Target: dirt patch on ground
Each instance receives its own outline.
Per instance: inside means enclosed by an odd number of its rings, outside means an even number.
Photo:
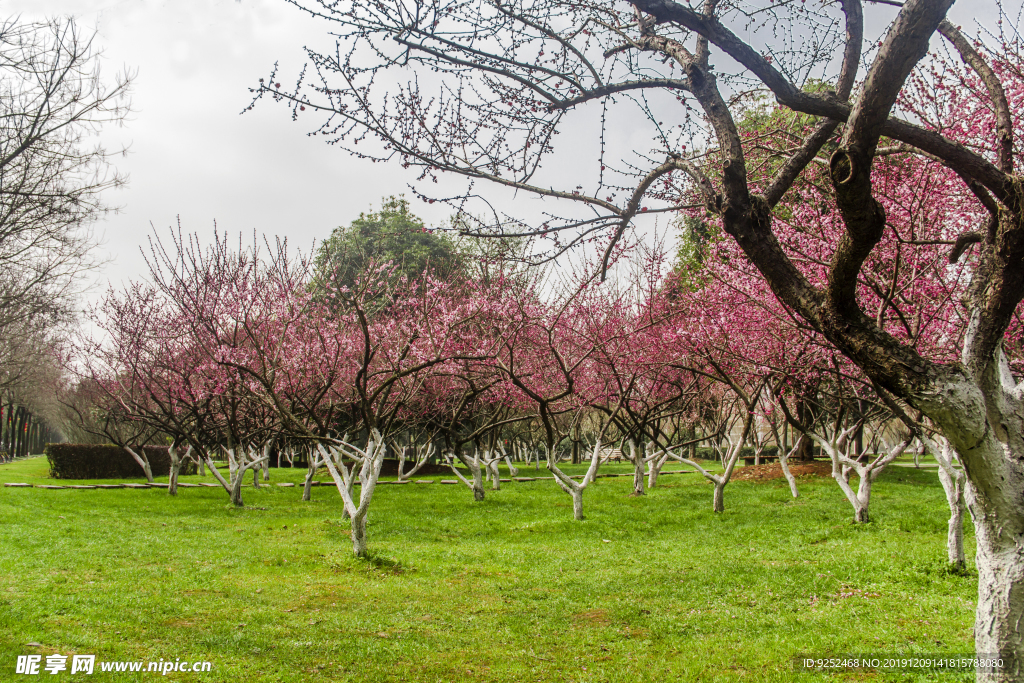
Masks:
[[[764,481],[783,478],[781,465],[777,463],[771,463],[754,466],[743,467],[735,470],[732,479],[742,481]],[[796,477],[806,476],[831,477],[832,466],[830,461],[814,461],[812,462],[791,462],[789,466],[790,472]]]
[[[584,623],[591,626],[606,626],[610,624],[610,620],[608,616],[607,610],[601,609],[596,609],[578,614],[574,616],[576,623]]]

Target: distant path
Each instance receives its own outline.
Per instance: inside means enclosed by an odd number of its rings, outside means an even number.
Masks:
[[[168,483],[145,483],[129,482],[102,484],[79,485],[67,484],[38,484],[10,482],[3,484],[6,488],[33,488],[53,490],[71,489],[80,490],[105,489],[135,489],[168,488]],[[400,482],[396,480],[378,481],[377,485],[434,484],[435,480],[431,479],[418,479]],[[218,483],[186,483],[178,482],[178,488],[224,488]],[[554,479],[548,475],[539,477],[516,477],[509,479],[501,478],[502,482],[524,482]],[[297,484],[291,482],[274,484],[268,482],[261,485],[260,488],[278,487],[283,488],[302,487],[301,483]],[[633,473],[617,473],[613,474],[596,475],[599,478],[624,477],[633,477]],[[675,474],[692,473],[694,470],[672,470],[660,472],[661,476]],[[333,481],[314,480],[311,486],[335,486]],[[584,475],[574,475],[574,479],[582,479]],[[253,488],[253,484],[242,484],[247,488]],[[443,484],[454,480],[442,480]]]

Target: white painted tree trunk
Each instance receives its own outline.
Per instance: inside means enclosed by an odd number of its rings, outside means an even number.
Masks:
[[[573,505],[573,515],[575,520],[580,521],[584,519],[582,498],[584,490],[595,480],[600,463],[600,438],[598,438],[591,455],[590,465],[582,481],[577,482],[563,472],[551,458],[547,462],[547,468],[554,476],[556,482],[562,490],[570,495]]]
[[[241,490],[245,474],[250,469],[259,467],[263,461],[263,457],[257,458],[243,448],[223,448],[228,458],[229,477],[226,481],[207,453],[206,461],[210,468],[211,472],[229,494],[232,504],[238,507],[244,507]]]
[[[232,481],[231,483],[230,498],[233,505],[237,507],[244,507],[244,502],[242,498],[241,490],[243,482],[243,477],[237,471],[231,474]]]
[[[229,480],[225,480],[221,473],[212,460],[208,453],[205,457],[206,463],[210,469],[211,474],[218,480],[231,499],[232,504],[239,507],[244,505],[241,498],[240,491],[236,491],[234,484],[234,472],[229,472]]]
[[[634,467],[633,486],[633,490],[630,495],[633,496],[641,496],[645,495],[644,486],[644,461],[643,457],[639,452],[635,441],[631,437],[628,441],[630,454],[627,456]]]
[[[682,459],[682,461],[698,470],[703,476],[714,484],[713,501],[713,512],[718,513],[724,512],[724,489],[731,479],[731,475],[738,460],[744,441],[743,437],[734,441],[732,436],[726,437],[728,446],[727,450],[721,455],[726,464],[723,474],[717,475],[706,470],[693,459]],[[747,434],[747,428],[743,429],[743,434]]]
[[[518,475],[518,469],[513,465],[512,460],[506,451],[503,445],[499,441],[498,447],[500,451],[500,455],[498,459],[499,463],[503,458],[509,470],[510,477],[514,477]],[[495,466],[495,472],[497,473],[498,462]],[[513,454],[516,452],[513,446]]]
[[[449,466],[458,479],[470,489],[473,493],[475,501],[483,501],[485,497],[483,482],[483,475],[478,453],[474,451],[474,457],[470,459],[460,452],[455,454],[459,461],[469,469],[473,480],[468,479],[458,470],[450,453],[448,454],[447,461]]]
[[[398,468],[397,481],[405,481],[406,477],[404,473],[404,467],[406,459],[407,446],[397,446],[398,454]]]
[[[304,479],[302,501],[307,502],[311,500],[311,492],[312,484],[316,471],[321,464],[315,452],[311,451],[307,456],[307,472]]]
[[[354,554],[358,557],[364,557],[367,553],[366,520],[366,511],[351,518],[351,536]]]
[[[350,519],[350,531],[354,554],[359,557],[364,557],[367,553],[366,525],[369,506],[378,480],[386,449],[386,445],[380,432],[375,429],[371,429],[365,449],[360,449],[348,443],[344,439],[332,445],[329,452],[322,444],[318,446],[324,462],[331,474],[343,502],[345,511]],[[358,505],[354,502],[353,489],[357,477],[360,485],[360,492]],[[350,468],[344,464],[345,458],[354,461]]]
[[[648,489],[654,488],[657,484],[658,479],[663,468],[669,458],[670,453],[666,450],[655,452],[651,447],[651,452],[647,460],[648,472],[648,481],[647,483]]]
[[[779,451],[779,460],[782,471],[789,485],[793,499],[799,497],[799,493],[797,487],[795,478],[791,472],[788,465],[789,457],[799,449],[805,437],[801,434],[798,438],[792,449],[786,452],[784,448],[780,446]]]
[[[274,444],[273,439],[264,445],[263,452],[263,461],[261,466],[262,472],[262,477],[263,481],[269,481],[269,463]]]
[[[959,465],[959,458],[949,441],[940,435],[933,439],[925,436],[922,440],[922,448],[926,442],[939,465],[938,475],[946,496],[950,512],[947,535],[947,556],[951,570],[960,574],[967,568],[963,542],[963,513],[966,508],[964,492],[967,477]]]
[[[1024,497],[1021,493],[1024,489],[1024,382],[1017,384],[1002,349],[997,347],[991,360],[982,366],[972,361],[979,352],[973,347],[980,324],[980,310],[975,310],[965,338],[962,365],[942,378],[929,392],[915,398],[915,403],[940,429],[960,458],[967,476],[964,497],[974,523],[977,547],[976,562],[979,589],[974,632],[976,652],[980,655],[999,655],[1004,665],[1000,671],[978,673],[977,680],[984,683],[1005,683],[1024,679]]]
[[[887,465],[900,455],[911,442],[913,437],[909,436],[897,444],[888,446],[888,451],[879,454],[865,465],[849,457],[843,450],[852,443],[849,438],[856,429],[856,425],[840,433],[839,437],[830,441],[814,433],[810,434],[811,438],[818,442],[822,449],[828,453],[833,466],[833,476],[854,510],[854,521],[858,523],[866,523],[870,521],[869,511],[871,486]],[[850,476],[855,471],[859,478],[858,489],[855,494],[849,482]]]
[[[966,562],[963,538],[963,513],[966,508],[963,495],[965,476],[960,470],[952,473],[940,467],[939,477],[945,491],[950,511],[950,518],[948,522],[947,541],[947,555],[950,567],[955,573],[963,573],[966,568]]]
[[[414,447],[415,460],[415,464],[408,472],[404,471],[404,464],[406,460],[406,454],[408,447],[404,446],[399,448],[398,481],[406,481],[418,472],[428,461],[433,455],[435,451],[435,447],[433,443]]]
[[[178,478],[181,462],[177,452],[177,442],[171,444],[168,450],[170,462],[168,489],[168,495],[176,495],[178,486]]]
[[[487,475],[487,479],[492,482],[492,490],[496,491],[500,490],[500,473],[498,467],[500,460],[500,454],[496,451],[492,449],[485,449],[483,455],[482,462]]]
[[[123,446],[124,450],[138,463],[143,470],[144,475],[149,483],[153,483],[154,479],[151,466],[145,453],[145,447],[139,447],[138,452],[127,446]]]
[[[999,520],[978,515],[974,514],[977,545],[976,561],[979,591],[974,630],[976,653],[998,655],[1004,662],[1003,671],[978,674],[977,680],[986,683],[999,683],[1020,682],[1024,676],[1022,657],[1024,634],[1024,551],[1019,543],[1020,536],[1011,539]],[[974,498],[974,509],[980,508],[975,490],[975,496],[968,495],[968,499]]]
[[[573,515],[575,520],[580,521],[584,519],[583,512],[583,503],[582,490],[571,490],[570,493],[572,499],[573,509]]]
[[[725,511],[724,502],[724,488],[728,482],[720,477],[720,480],[714,482],[713,502],[713,512],[717,513],[721,513]]]
[[[178,490],[178,480],[181,464],[182,463],[172,460],[170,464],[168,488],[167,489],[169,495],[176,495]]]

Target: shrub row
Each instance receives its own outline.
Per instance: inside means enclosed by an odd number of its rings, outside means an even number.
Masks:
[[[702,459],[718,459],[712,448],[707,447],[697,447],[697,458]],[[778,446],[766,446],[761,453],[762,456],[767,456],[774,457],[778,455]],[[754,457],[754,448],[749,446],[741,448],[740,457]]]
[[[52,443],[46,445],[44,451],[49,461],[51,477],[61,479],[111,479],[144,477],[144,473],[139,464],[121,447],[111,444],[78,444]],[[148,445],[144,447],[154,476],[168,476],[170,468],[169,448],[165,446]],[[194,474],[195,466],[191,462],[181,468],[181,474]]]

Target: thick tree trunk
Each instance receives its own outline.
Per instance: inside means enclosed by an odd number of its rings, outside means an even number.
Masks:
[[[354,554],[358,557],[365,557],[367,553],[366,520],[366,510],[361,513],[356,515],[351,518],[351,536]]]
[[[644,486],[644,459],[635,442],[631,438],[629,442],[630,454],[630,459],[634,467],[633,490],[630,496],[641,496],[645,495]]]
[[[979,672],[976,679],[985,683],[1017,681],[1024,679],[1024,495],[1024,400],[1021,395],[1024,387],[1016,384],[1001,349],[997,348],[993,360],[972,378],[959,368],[938,380],[931,392],[915,398],[921,408],[940,428],[961,459],[968,480],[963,494],[974,522],[977,547],[976,560],[979,590],[975,622],[975,645],[977,655],[997,655],[1004,665],[999,671]],[[973,330],[969,328],[965,359],[974,357],[970,347]]]
[[[978,655],[996,655],[1002,659],[1004,665],[1002,671],[977,674],[977,681],[1006,683],[1020,681],[1024,675],[1021,656],[1024,625],[1024,550],[1007,539],[995,520],[975,518],[977,541],[976,563],[978,574],[979,595],[975,623],[975,647]]]
[[[170,466],[169,476],[168,493],[170,495],[176,495],[178,487],[178,479],[180,468],[180,461],[176,458],[172,458]]]
[[[450,453],[448,457],[448,465],[451,467],[452,471],[473,493],[475,501],[483,501],[485,497],[482,468],[480,467],[479,460],[475,455],[473,459],[466,457],[462,453],[454,454]],[[467,479],[458,469],[455,465],[452,454],[471,472],[472,479]]]
[[[726,481],[714,482],[713,505],[713,512],[718,513],[724,512],[724,489],[727,483]]]
[[[869,516],[869,508],[872,480],[872,476],[869,474],[860,476],[858,488],[857,498],[860,502],[860,506],[855,513],[855,521],[862,523],[866,523],[870,521]]]
[[[470,468],[472,476],[472,488],[475,501],[482,501],[485,499],[484,480],[484,474],[483,469],[478,464],[476,464]]]
[[[243,476],[240,474],[233,477],[230,500],[231,498],[231,503],[237,507],[244,507],[244,502],[242,498],[241,490],[243,481]]]
[[[311,466],[308,468],[304,483],[302,500],[307,502],[311,500],[311,487],[315,472],[315,468]]]
[[[582,489],[577,491],[571,491],[570,494],[572,498],[573,510],[574,519],[578,521],[583,520],[583,493]]]

